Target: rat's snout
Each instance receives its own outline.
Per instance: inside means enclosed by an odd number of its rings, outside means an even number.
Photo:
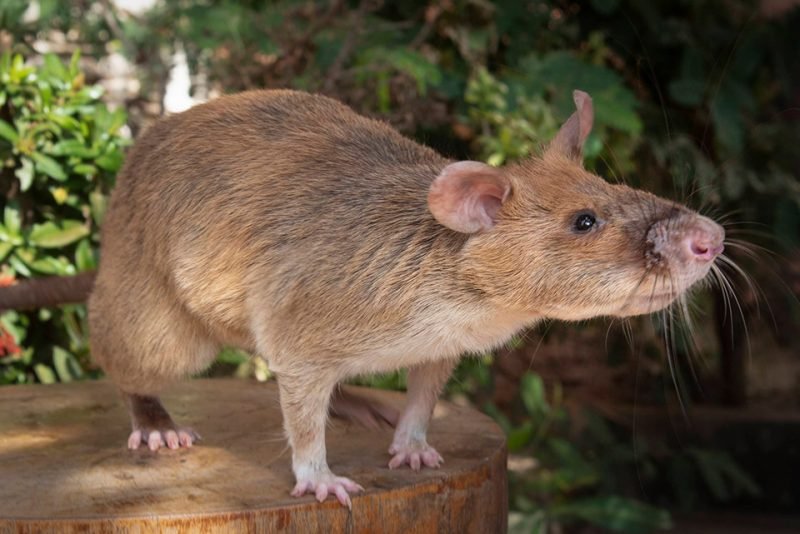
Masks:
[[[724,251],[723,241],[725,236],[724,229],[711,219],[686,210],[682,210],[668,218],[655,222],[650,228],[647,234],[647,242],[649,246],[650,263],[662,263],[683,265],[690,269],[693,265],[699,267],[710,264]]]
[[[652,295],[648,302],[648,311],[659,309],[676,298],[696,282],[705,277],[711,268],[714,261],[723,251],[725,234],[724,229],[714,221],[682,207],[682,209],[671,209],[667,216],[653,223],[647,231],[645,261],[646,268],[655,274],[654,287],[648,289],[655,294],[660,287],[667,289],[664,302],[658,306],[654,306]]]
[[[686,251],[686,255],[693,260],[703,263],[712,263],[723,251],[725,234],[724,230],[719,224],[708,218],[700,215],[692,214],[685,230],[684,247]]]
[[[723,252],[724,246],[721,238],[717,235],[712,235],[707,232],[700,232],[684,240],[684,247],[688,250],[687,254],[695,260],[703,262],[709,262],[714,260],[717,256]]]

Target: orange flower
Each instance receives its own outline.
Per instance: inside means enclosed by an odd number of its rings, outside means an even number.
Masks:
[[[0,328],[0,358],[21,353],[21,348],[17,345],[13,335],[1,327]]]
[[[0,358],[7,356],[21,353],[21,348],[17,345],[13,335],[0,326]],[[6,274],[7,275],[0,275],[0,287],[10,286],[16,283],[14,276]]]

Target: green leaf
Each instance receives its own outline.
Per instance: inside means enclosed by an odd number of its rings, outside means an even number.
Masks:
[[[31,271],[25,263],[19,256],[22,251],[16,249],[15,253],[8,257],[8,262],[15,272],[22,275],[26,277],[31,277],[32,275]]]
[[[70,78],[74,78],[75,76],[79,74],[79,63],[81,54],[80,53],[80,48],[76,47],[70,59],[69,68],[69,74]]]
[[[5,230],[9,238],[10,237],[19,236],[21,228],[21,220],[19,210],[19,204],[15,201],[9,201],[4,208],[4,224]]]
[[[116,133],[125,123],[127,119],[127,114],[123,108],[118,108],[111,112],[111,116],[109,124],[107,126],[106,132],[110,134]]]
[[[0,242],[0,262],[2,262],[8,255],[14,247],[13,243],[4,242]]]
[[[85,238],[81,240],[76,248],[75,257],[75,263],[78,270],[83,271],[91,270],[96,268],[96,262],[89,239]]]
[[[519,451],[521,449],[530,442],[533,435],[533,425],[531,421],[525,421],[521,426],[513,428],[508,432],[507,439],[507,445],[509,450],[513,452]]]
[[[43,81],[39,83],[39,97],[41,100],[41,107],[46,108],[50,107],[53,97],[53,86],[49,85]]]
[[[33,229],[28,237],[28,241],[33,245],[43,248],[57,248],[65,246],[74,242],[88,235],[90,232],[89,227],[78,221],[67,220],[63,222],[61,227],[52,222],[47,222],[43,224],[34,225]]]
[[[34,164],[28,157],[21,157],[21,166],[15,170],[15,176],[19,179],[21,192],[26,192],[32,185],[34,177]]]
[[[30,268],[39,273],[47,275],[53,275],[66,276],[75,274],[75,269],[73,265],[63,257],[44,256],[44,257],[27,262]]]
[[[112,114],[111,114],[106,106],[100,105],[95,107],[94,118],[95,123],[94,138],[97,141],[110,130],[113,120]]]
[[[85,317],[84,308],[79,305],[67,305],[62,308],[61,320],[70,340],[70,350],[74,353],[83,351],[88,348],[85,330],[81,324],[81,316]],[[78,376],[82,375],[82,368],[77,364],[78,369],[77,373],[73,372],[74,375]]]
[[[488,165],[496,167],[502,165],[505,159],[504,154],[500,153],[494,153],[488,157],[486,162]]]
[[[95,160],[95,164],[102,169],[112,172],[116,172],[121,167],[123,159],[122,155],[120,151],[113,151],[102,155]]]
[[[400,49],[387,50],[383,59],[398,70],[411,76],[417,82],[417,89],[420,94],[425,94],[429,85],[437,85],[441,80],[442,76],[438,66],[432,63],[424,56],[418,52],[408,49],[398,48]]]
[[[56,55],[51,53],[46,53],[43,58],[43,65],[39,73],[44,76],[48,76],[54,78],[52,81],[60,81],[66,83],[70,78],[67,70]]]
[[[249,362],[250,358],[248,354],[240,350],[230,348],[226,348],[221,350],[217,357],[217,361],[227,364],[234,365],[240,365]]]
[[[75,378],[80,378],[82,375],[82,370],[74,355],[62,348],[57,346],[53,347],[53,361],[56,372],[60,381],[63,382],[71,382]]]
[[[545,395],[545,391],[544,384],[540,376],[531,373],[526,373],[521,380],[520,391],[522,399],[528,413],[532,415],[541,413],[549,409]]]
[[[67,175],[60,164],[56,160],[38,152],[34,152],[31,156],[36,164],[36,169],[40,172],[49,176],[59,181],[63,181],[67,179]]]
[[[83,175],[89,177],[93,176],[97,174],[97,169],[94,165],[86,164],[77,164],[72,169],[73,173],[80,175]]]
[[[106,211],[108,199],[101,191],[97,190],[91,192],[89,196],[92,218],[98,226],[101,226]]]
[[[15,144],[19,139],[19,135],[16,129],[6,121],[0,119],[0,137],[4,138],[13,144]]]
[[[68,360],[71,355],[59,347],[53,347],[53,365],[60,381],[63,382],[72,382],[72,376],[69,369]]]
[[[509,518],[508,525],[510,533],[529,534],[548,534],[548,525],[547,514],[543,509],[530,513],[509,512]]]
[[[713,451],[693,448],[688,451],[694,460],[706,485],[716,500],[724,502],[743,492],[752,497],[760,495],[760,489],[748,475],[738,467],[731,457],[723,451]]]
[[[96,158],[99,154],[98,150],[95,148],[87,146],[83,141],[76,139],[67,139],[54,144],[48,152],[55,156],[74,156],[83,159],[91,159]]]
[[[63,109],[62,109],[48,115],[49,120],[65,130],[82,134],[82,123],[76,119],[68,115],[63,114]],[[68,140],[67,142],[72,142],[76,140]],[[82,141],[80,144],[83,145]]]
[[[638,101],[632,91],[628,90],[619,74],[608,68],[586,62],[570,52],[558,51],[549,53],[541,57],[533,53],[521,62],[522,71],[516,81],[515,93],[525,95],[549,93],[553,95],[553,103],[563,120],[571,115],[575,107],[571,96],[574,89],[579,88],[589,93],[593,99],[597,126],[607,125],[634,136],[641,134],[643,125],[640,117],[636,110]]]
[[[35,68],[30,66],[25,66],[23,56],[17,53],[13,58],[11,64],[9,74],[10,79],[13,84],[19,84],[35,71]]]
[[[50,367],[40,363],[34,366],[34,372],[41,383],[46,384],[51,384],[56,383],[56,375]]]
[[[622,532],[629,534],[648,533],[654,530],[666,530],[672,527],[671,519],[669,513],[636,500],[610,495],[611,496],[592,497],[570,501],[565,504],[554,506],[551,510],[551,515],[564,519],[579,519],[609,531]]]

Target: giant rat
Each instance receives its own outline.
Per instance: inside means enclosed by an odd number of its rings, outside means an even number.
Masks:
[[[499,169],[475,161],[452,161],[327,97],[292,91],[251,91],[227,96],[160,120],[139,138],[120,173],[103,226],[100,268],[89,303],[92,354],[127,398],[133,427],[128,447],[192,446],[194,432],[173,422],[157,396],[174,381],[208,367],[221,345],[234,345],[264,356],[276,377],[296,482],[291,495],[315,494],[320,502],[330,494],[349,507],[351,494],[363,490],[355,481],[333,474],[326,461],[325,426],[331,392],[341,380],[359,374],[409,368],[407,403],[390,446],[389,467],[438,467],[443,459],[425,437],[436,399],[461,354],[488,351],[544,318],[578,320],[600,315],[629,316],[663,309],[705,276],[723,248],[724,230],[714,222],[680,205],[619,184],[610,184],[582,167],[582,147],[593,123],[592,101],[585,92],[574,92],[576,109],[541,155]]]

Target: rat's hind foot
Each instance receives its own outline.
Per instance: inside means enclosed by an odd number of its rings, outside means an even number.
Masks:
[[[388,464],[390,469],[395,469],[407,464],[415,471],[421,470],[422,465],[433,468],[439,468],[444,462],[442,456],[432,447],[424,442],[411,442],[400,444],[395,443],[390,447],[389,452],[393,457]]]
[[[330,495],[335,496],[340,503],[350,509],[352,508],[351,500],[348,492],[357,493],[365,490],[362,486],[345,477],[340,477],[335,475],[329,471],[316,471],[297,477],[297,482],[291,493],[292,496],[299,497],[309,493],[313,493],[318,501],[322,502]]]
[[[190,428],[176,428],[163,430],[155,429],[137,429],[133,430],[128,439],[128,448],[133,450],[137,449],[144,444],[151,450],[155,451],[165,446],[171,449],[176,449],[180,447],[191,448],[194,442],[199,441],[200,437]]]
[[[133,430],[128,439],[128,449],[137,449],[143,444],[153,451],[165,446],[171,449],[176,449],[180,447],[190,447],[201,437],[190,428],[180,427],[176,425],[162,405],[157,397],[149,396],[143,396],[127,394],[127,398],[132,422]]]

